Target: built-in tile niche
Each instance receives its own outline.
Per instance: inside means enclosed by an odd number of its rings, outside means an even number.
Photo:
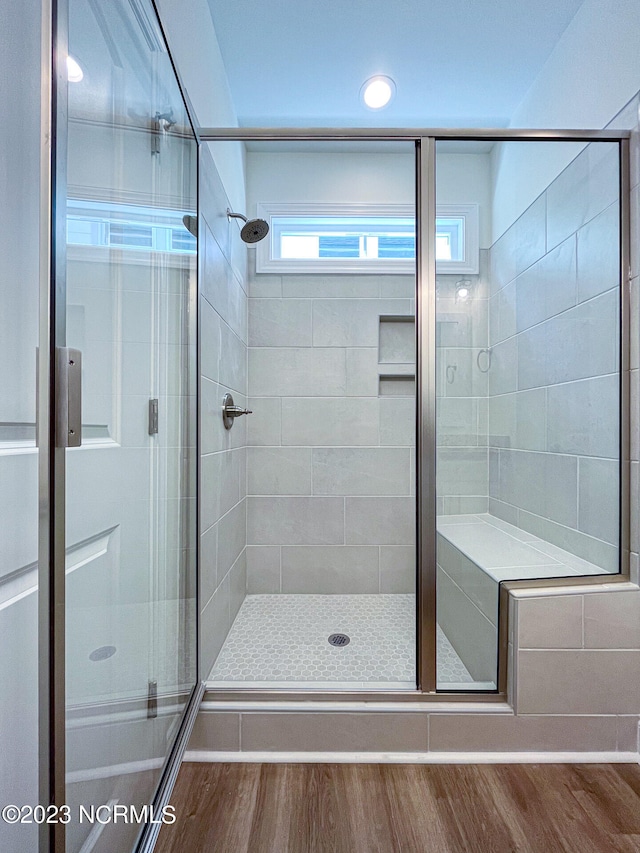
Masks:
[[[379,396],[415,396],[415,318],[411,315],[381,315],[379,323],[378,355],[379,371]]]

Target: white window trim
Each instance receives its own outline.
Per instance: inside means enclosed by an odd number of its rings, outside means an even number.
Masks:
[[[282,259],[272,257],[272,244],[273,228],[267,238],[256,244],[256,273],[319,274],[414,274],[416,266],[414,259],[368,259],[364,258]],[[271,225],[271,216],[372,216],[413,217],[416,213],[413,205],[346,204],[295,202],[266,202],[257,204],[257,216],[264,219]],[[437,274],[477,274],[479,270],[479,204],[438,204],[436,211],[436,217],[464,217],[465,223],[464,248],[464,259],[460,261],[438,261],[436,266]]]

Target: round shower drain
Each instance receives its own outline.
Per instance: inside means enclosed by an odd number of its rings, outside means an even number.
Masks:
[[[340,633],[334,633],[328,637],[328,642],[332,645],[338,647],[342,647],[348,645],[350,642],[350,638],[348,635]]]
[[[89,656],[90,660],[95,661],[100,661],[108,659],[116,653],[116,647],[108,645],[106,646],[100,647],[91,652]]]

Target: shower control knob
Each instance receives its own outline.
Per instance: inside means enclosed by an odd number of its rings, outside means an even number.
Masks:
[[[235,418],[244,415],[252,414],[252,411],[235,405],[231,394],[227,393],[223,398],[222,413],[223,421],[225,429],[229,430],[233,425]]]

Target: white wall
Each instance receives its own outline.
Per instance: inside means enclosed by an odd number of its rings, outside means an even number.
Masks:
[[[606,126],[640,88],[640,4],[635,0],[585,0],[512,117],[510,126],[522,128],[601,128]],[[497,147],[494,159],[494,239],[498,238],[578,153],[580,146],[554,144],[545,146]]]
[[[414,153],[411,146],[407,146],[407,152],[381,153],[357,152],[317,152],[309,145],[309,152],[249,152],[247,156],[247,201],[249,210],[255,215],[256,202],[288,201],[293,202],[321,202],[412,204],[415,198],[414,179]]]
[[[255,216],[257,202],[291,201],[406,204],[413,204],[415,200],[415,157],[412,145],[407,145],[407,152],[395,151],[391,153],[349,152],[314,152],[310,145],[309,152],[249,152],[247,156],[247,209]],[[437,161],[437,203],[478,203],[480,207],[480,248],[489,247],[491,240],[491,209],[490,154],[467,154],[439,153]]]
[[[436,191],[438,204],[456,204],[479,203],[480,248],[489,248],[491,244],[492,227],[491,222],[491,158],[489,153],[443,153],[437,153],[436,166]]]

